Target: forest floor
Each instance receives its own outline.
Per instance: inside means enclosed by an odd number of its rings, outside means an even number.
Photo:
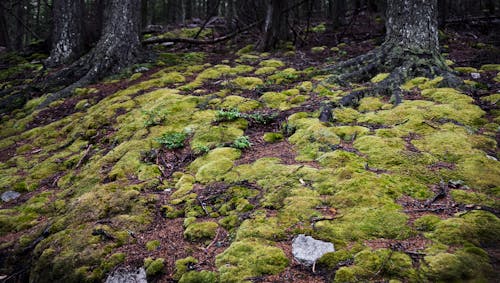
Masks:
[[[297,49],[292,46],[272,53],[260,53],[242,43],[206,47],[180,46],[160,51],[156,62],[134,66],[121,74],[77,91],[72,98],[52,103],[47,109],[35,109],[45,96],[29,100],[23,108],[2,115],[0,127],[0,192],[19,191],[19,198],[0,204],[0,280],[30,279],[34,282],[99,280],[118,267],[133,269],[144,266],[150,281],[157,282],[335,282],[371,281],[422,282],[473,280],[494,282],[500,278],[500,219],[500,168],[498,144],[500,140],[500,51],[480,29],[445,29],[440,35],[447,62],[467,83],[467,89],[439,88],[440,79],[415,78],[404,85],[404,101],[395,107],[386,97],[367,97],[355,107],[335,108],[333,123],[318,120],[322,103],[339,100],[353,89],[321,83],[325,76],[315,75],[318,69],[369,51],[381,42],[381,25],[344,32],[350,34],[348,43],[336,44],[334,34],[317,27],[309,36],[307,46]],[[300,233],[334,243],[336,251],[322,257],[313,268],[303,266],[292,257],[291,241]],[[27,59],[10,53],[0,84],[3,89],[30,82],[30,76],[40,71],[39,54]],[[379,73],[373,80],[353,88],[367,87],[384,75]]]

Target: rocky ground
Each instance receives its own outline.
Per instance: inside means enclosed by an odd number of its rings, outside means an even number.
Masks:
[[[499,277],[500,239],[499,200],[500,168],[498,153],[500,114],[500,71],[498,47],[480,41],[477,36],[450,30],[440,33],[449,65],[461,75],[469,87],[462,89],[440,88],[440,79],[416,78],[406,83],[404,102],[396,106],[386,97],[367,97],[356,107],[334,109],[333,123],[318,120],[324,102],[339,100],[353,89],[324,83],[317,71],[326,65],[360,54],[374,47],[380,39],[354,38],[351,44],[320,43],[320,38],[328,38],[319,26],[310,41],[318,45],[297,50],[291,46],[273,53],[258,53],[250,46],[220,45],[210,51],[193,48],[179,48],[173,52],[160,51],[155,63],[135,66],[125,73],[76,91],[73,98],[53,103],[46,109],[35,109],[45,96],[28,101],[23,108],[3,115],[0,126],[0,191],[14,198],[0,204],[0,280],[44,282],[100,281],[117,268],[137,269],[144,266],[149,282],[342,282],[365,281],[381,282],[496,281]],[[292,240],[301,233],[335,244],[335,252],[325,254],[312,268],[301,265],[292,255]],[[29,75],[40,71],[39,56],[27,59],[9,54],[11,68],[2,71],[2,89],[29,82]],[[368,82],[354,88],[363,88],[384,77],[381,73]]]

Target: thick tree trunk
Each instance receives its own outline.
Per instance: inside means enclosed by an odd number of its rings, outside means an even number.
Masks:
[[[63,64],[69,63],[79,57],[83,50],[83,34],[84,1],[82,0],[69,1],[63,0],[55,0],[53,4],[53,21],[52,42],[52,46],[49,58],[45,62],[47,66],[51,67]]]
[[[442,85],[457,86],[463,82],[456,77],[445,63],[439,52],[439,48],[437,24],[437,0],[388,0],[386,14],[386,38],[384,43],[379,47],[363,55],[343,62],[326,69],[325,71],[333,75],[324,81],[331,83],[349,84],[351,82],[367,81],[378,73],[389,73],[388,77],[373,87],[365,90],[353,92],[342,99],[341,104],[346,105],[356,104],[358,100],[367,95],[392,95],[396,103],[400,103],[402,91],[400,87],[408,78],[419,76],[430,77],[443,76]]]
[[[141,0],[141,25],[142,29],[145,29],[147,27],[148,23],[147,19],[148,13],[148,0]]]
[[[437,6],[436,0],[388,0],[388,4],[386,16],[386,44],[393,44],[409,50],[420,51],[430,54],[437,54],[439,49],[437,23]]]
[[[7,23],[5,19],[5,13],[3,4],[0,4],[0,46],[4,47],[8,49],[10,48],[10,42],[9,40]]]
[[[184,1],[185,17],[188,21],[192,19],[192,0],[186,0]]]
[[[101,37],[97,44],[90,52],[68,67],[51,76],[48,81],[46,86],[63,85],[72,84],[65,88],[51,95],[39,107],[43,107],[56,100],[70,96],[75,88],[81,87],[97,81],[107,75],[115,73],[119,71],[123,68],[137,62],[141,55],[141,45],[139,37],[140,28],[140,0],[108,0],[106,8],[103,32]]]
[[[346,0],[334,0],[332,1],[331,2],[331,7],[334,27],[337,27],[346,25]]]
[[[282,12],[287,8],[287,0],[268,0],[267,4],[267,8],[266,19],[264,24],[263,35],[259,44],[259,49],[265,51],[276,48],[281,41],[285,41],[289,39],[289,33],[287,25],[287,14]]]

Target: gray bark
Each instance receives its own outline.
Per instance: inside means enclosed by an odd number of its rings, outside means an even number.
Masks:
[[[420,53],[437,54],[439,50],[437,16],[437,0],[388,0],[386,16],[386,43],[392,44],[413,51]]]
[[[266,19],[264,25],[263,35],[261,41],[259,45],[259,49],[264,50],[269,50],[275,48],[282,41],[286,41],[289,37],[289,33],[287,25],[286,17],[286,13],[282,12],[286,10],[287,5],[287,1],[283,0],[268,0],[268,6],[266,14]]]
[[[46,88],[52,87],[58,85],[70,85],[63,89],[49,96],[39,107],[44,107],[56,100],[67,97],[72,95],[74,89],[80,87],[93,83],[107,75],[113,74],[130,65],[138,61],[142,54],[141,45],[139,37],[140,31],[140,0],[109,0],[106,7],[104,25],[102,35],[96,45],[90,52],[68,67],[57,72],[48,78]]]
[[[79,57],[83,50],[83,17],[84,5],[83,0],[68,1],[64,0],[55,0],[53,6],[53,19],[52,46],[50,55],[46,62],[47,66],[51,67],[63,64],[69,63]]]
[[[332,0],[331,3],[331,7],[333,19],[333,23],[335,27],[346,25],[346,0]]]

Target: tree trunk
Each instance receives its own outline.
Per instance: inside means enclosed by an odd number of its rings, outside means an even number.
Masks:
[[[192,15],[192,0],[186,0],[184,1],[185,17],[187,21],[191,20],[193,16]]]
[[[46,61],[46,65],[50,67],[68,63],[76,59],[83,52],[83,21],[84,1],[82,0],[71,1],[61,0],[55,0],[53,6],[53,21],[52,42],[52,46],[49,58]]]
[[[24,0],[21,0],[14,4],[15,6],[15,26],[14,31],[15,29],[13,46],[15,50],[22,50],[24,46],[24,41],[25,29],[23,20],[25,12],[24,9]]]
[[[439,50],[437,22],[437,6],[436,0],[406,0],[402,1],[398,0],[389,0],[387,9],[386,30],[386,44],[392,44],[406,49],[424,52],[430,54],[437,54]]]
[[[5,13],[3,4],[0,4],[0,46],[10,49],[10,44],[9,40],[7,23],[5,19]]]
[[[325,81],[331,83],[339,83],[367,81],[378,73],[390,73],[387,78],[376,84],[373,88],[352,92],[341,100],[341,105],[350,105],[355,104],[363,97],[369,95],[393,95],[394,101],[398,104],[401,99],[400,95],[403,91],[399,88],[408,78],[419,76],[430,77],[443,76],[442,86],[457,86],[463,82],[456,77],[445,63],[439,51],[437,20],[437,0],[388,0],[386,12],[386,38],[384,43],[379,47],[361,56],[348,60],[326,69],[325,71],[334,74]]]
[[[46,88],[56,85],[66,84],[72,84],[53,94],[49,95],[40,107],[43,107],[56,100],[70,96],[75,88],[81,87],[94,82],[103,77],[120,71],[121,69],[138,61],[141,55],[141,45],[139,37],[140,28],[140,0],[108,0],[105,13],[104,26],[101,37],[94,48],[86,55],[81,58],[70,66],[49,77]]]
[[[147,19],[148,13],[148,0],[141,0],[141,25],[142,29],[145,29],[147,27],[148,23]]]
[[[346,0],[334,0],[330,3],[332,4],[331,9],[332,7],[333,23],[334,27],[337,27],[346,25],[347,21],[346,20]]]
[[[281,41],[285,41],[289,39],[289,32],[287,26],[287,18],[286,13],[282,12],[286,10],[287,4],[287,0],[268,0],[267,5],[266,19],[264,25],[263,35],[259,44],[259,50],[265,51],[276,48]]]
[[[206,5],[206,14],[207,18],[217,16],[218,2],[220,0],[207,0]]]

